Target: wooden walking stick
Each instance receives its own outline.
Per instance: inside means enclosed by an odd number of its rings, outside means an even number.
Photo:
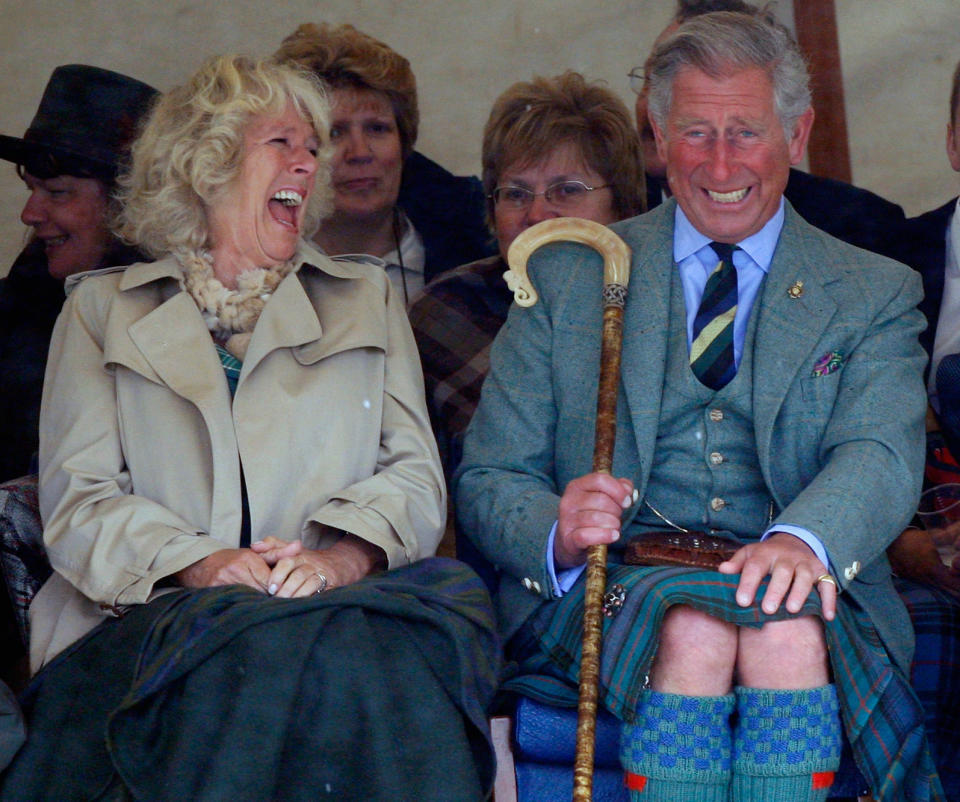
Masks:
[[[630,250],[624,241],[607,227],[592,221],[573,218],[554,218],[530,227],[513,240],[508,252],[509,271],[504,276],[519,306],[533,306],[539,298],[527,275],[526,266],[530,254],[549,241],[573,241],[593,247],[604,257],[602,342],[593,463],[593,472],[611,473],[616,427],[616,407],[620,374],[623,315],[630,272]],[[590,546],[588,551],[580,677],[573,797],[574,802],[591,802],[592,787],[603,617],[602,605],[606,582],[606,544]]]

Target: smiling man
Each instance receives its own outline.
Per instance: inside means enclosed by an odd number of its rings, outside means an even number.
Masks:
[[[795,167],[790,170],[784,196],[804,220],[846,242],[877,253],[899,259],[904,213],[900,206],[868,190],[840,181],[811,174]],[[657,150],[653,128],[648,113],[649,82],[646,78],[650,61],[649,57],[642,67],[635,67],[630,73],[631,88],[636,92],[635,112],[637,125],[641,138],[646,176],[648,209],[659,205],[671,192],[666,181],[665,166]],[[707,13],[725,11],[772,17],[771,4],[755,6],[742,0],[676,0],[673,17],[654,42],[654,48],[671,35],[685,22]]]
[[[802,158],[813,119],[806,69],[795,43],[783,28],[753,15],[723,12],[691,19],[660,44],[650,62],[650,107],[657,148],[674,198],[647,215],[612,226],[632,249],[613,475],[590,473],[601,328],[601,258],[575,244],[546,247],[531,259],[530,272],[542,298],[532,309],[514,308],[492,351],[492,365],[457,475],[457,510],[463,528],[501,573],[497,601],[504,638],[525,670],[577,682],[580,614],[586,548],[595,543],[612,545],[607,590],[623,590],[623,612],[608,611],[601,678],[601,701],[624,722],[620,751],[628,785],[635,800],[825,800],[839,761],[843,720],[860,768],[874,790],[925,800],[940,791],[923,737],[922,713],[905,680],[914,641],[907,614],[893,589],[884,550],[915,511],[923,456],[923,354],[918,344],[920,283],[906,267],[843,243],[805,223],[782,197],[791,166]],[[734,554],[711,570],[623,565],[623,544],[636,534],[661,531],[709,533],[729,541]],[[882,691],[867,677],[890,681]]]
[[[733,244],[760,232],[779,210],[790,166],[801,161],[814,115],[809,105],[798,115],[792,108],[782,123],[778,117],[771,74],[761,67],[746,68],[729,75],[711,75],[700,70],[670,66],[673,77],[672,104],[664,109],[664,92],[656,96],[658,104],[652,123],[658,151],[665,162],[668,185],[692,227],[713,240]]]

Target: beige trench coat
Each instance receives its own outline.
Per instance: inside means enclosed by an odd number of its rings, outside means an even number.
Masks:
[[[445,523],[445,489],[425,404],[418,355],[402,305],[384,273],[368,266],[332,262],[302,242],[297,257],[303,267],[285,278],[266,305],[254,331],[233,402],[217,354],[194,300],[179,288],[180,265],[172,258],[84,278],[67,300],[53,335],[41,410],[40,499],[45,541],[55,573],[39,592],[31,608],[31,665],[34,670],[120,607],[150,601],[160,580],[220,549],[238,547],[241,529],[241,464],[248,494],[253,542],[270,535],[303,541],[310,548],[329,547],[344,529],[384,549],[391,568],[434,554]]]

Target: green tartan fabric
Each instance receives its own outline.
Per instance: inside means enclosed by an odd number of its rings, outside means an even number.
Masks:
[[[218,343],[215,343],[215,347],[226,377],[231,397],[235,395],[236,390],[243,363],[232,354],[224,347]]]
[[[867,616],[847,596],[841,596],[835,620],[825,623],[825,633],[845,731],[857,763],[878,802],[919,802],[945,799],[930,753],[924,730],[924,712],[904,675],[893,665]],[[620,612],[604,619],[600,695],[604,706],[623,721],[633,721],[651,666],[663,617],[670,605],[685,604],[741,626],[761,627],[766,621],[820,614],[819,596],[813,591],[798,614],[790,614],[782,607],[773,615],[764,614],[757,604],[744,608],[735,603],[735,592],[739,576],[682,567],[643,567],[608,564],[607,588],[620,583],[627,593]],[[541,606],[514,640],[521,673],[507,681],[503,689],[533,696],[547,703],[575,706],[581,648],[584,583],[583,578],[558,602]],[[757,597],[766,590],[763,583]]]
[[[50,663],[36,677],[22,699],[28,719],[28,740],[0,782],[0,799],[25,801],[117,798],[256,801],[274,799],[306,802],[321,798],[350,800],[482,800],[492,785],[494,767],[485,709],[495,690],[500,652],[486,590],[477,576],[460,563],[435,557],[305,599],[276,599],[240,585],[170,593],[103,624]]]

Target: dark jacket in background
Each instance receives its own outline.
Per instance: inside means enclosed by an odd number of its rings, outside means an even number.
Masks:
[[[0,481],[5,481],[37,471],[32,459],[38,448],[39,411],[48,350],[53,327],[65,299],[63,282],[50,277],[43,242],[33,240],[20,253],[6,278],[0,281]],[[118,245],[104,262],[111,265],[122,265],[144,260],[136,250]]]
[[[920,336],[920,342],[931,357],[943,294],[946,262],[946,234],[958,201],[954,198],[942,206],[906,221],[901,240],[901,253],[894,257],[921,273],[924,292],[924,298],[919,307],[927,319],[928,327]]]
[[[403,171],[398,203],[423,239],[426,255],[425,259],[424,282],[428,282],[438,274],[458,266],[496,253],[496,246],[485,222],[486,203],[481,182],[476,176],[456,176],[414,150],[406,160]]]
[[[897,259],[905,216],[900,206],[870,191],[836,180],[816,176],[792,168],[784,196],[808,223],[844,241],[861,248]]]
[[[43,242],[31,242],[19,255],[5,280],[0,283],[0,482],[31,473],[31,460],[38,447],[38,419],[43,380],[51,332],[64,300],[64,283],[49,276]]]

